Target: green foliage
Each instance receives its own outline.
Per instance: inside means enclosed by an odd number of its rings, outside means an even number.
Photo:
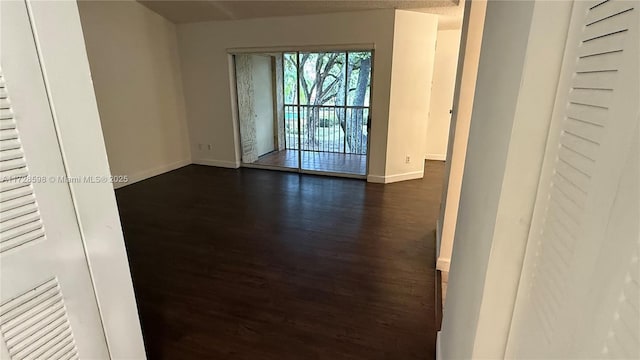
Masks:
[[[297,93],[296,95],[297,86],[296,53],[284,53],[284,102],[287,104],[297,104]]]
[[[284,55],[284,86],[285,104],[297,104],[299,99],[300,105],[313,105],[308,108],[304,108],[306,112],[306,124],[301,125],[301,132],[305,133],[303,138],[309,148],[313,148],[317,145],[316,136],[316,128],[323,127],[341,126],[351,150],[359,152],[366,151],[366,135],[362,128],[366,121],[363,108],[354,108],[347,111],[338,112],[332,117],[327,117],[318,108],[324,105],[352,106],[365,107],[369,106],[369,94],[370,90],[372,53],[364,50],[364,52],[347,52],[288,53]]]
[[[347,57],[345,52],[326,52],[324,53],[300,53],[300,72],[301,76],[300,83],[301,92],[300,97],[301,104],[310,105],[344,105],[344,98],[337,92],[344,91],[345,67],[345,61]],[[284,90],[285,104],[296,104],[298,85],[297,58],[296,53],[284,53]],[[360,65],[364,59],[371,59],[371,52],[348,52],[348,73],[347,86],[348,105],[353,105],[354,93],[361,89],[357,89]],[[368,94],[370,83],[369,78],[365,90]],[[368,95],[366,101],[368,106]]]

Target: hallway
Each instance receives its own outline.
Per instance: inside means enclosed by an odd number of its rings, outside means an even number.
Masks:
[[[192,165],[120,189],[116,192],[148,356],[152,359],[380,359],[435,359],[436,312],[435,289],[435,224],[439,208],[444,162],[427,162],[424,179],[385,185],[367,183],[363,181],[251,169],[235,170]]]

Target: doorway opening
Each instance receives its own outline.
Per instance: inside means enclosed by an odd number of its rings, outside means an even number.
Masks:
[[[238,54],[234,55],[242,166],[254,167],[349,177],[366,178],[370,129],[370,100],[373,51],[360,51],[296,52]]]

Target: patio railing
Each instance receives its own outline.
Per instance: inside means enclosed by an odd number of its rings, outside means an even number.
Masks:
[[[369,108],[357,106],[338,106],[328,105],[322,106],[285,104],[284,108],[285,118],[285,141],[286,149],[298,150],[301,145],[301,150],[309,151],[343,153],[348,154],[360,154],[365,155],[367,151],[367,140],[368,132],[367,125],[369,114]]]

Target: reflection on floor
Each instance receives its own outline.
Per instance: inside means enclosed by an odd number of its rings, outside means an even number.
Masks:
[[[443,182],[444,162],[427,162],[424,178],[384,185],[344,179],[248,169],[229,169],[192,165],[118,189],[116,193],[146,346],[148,359],[355,360],[435,360],[437,322],[435,233]]]
[[[307,170],[366,175],[366,155],[347,154],[326,152],[302,151],[302,169]],[[298,150],[283,150],[273,152],[260,157],[254,164],[293,168],[298,168]]]

